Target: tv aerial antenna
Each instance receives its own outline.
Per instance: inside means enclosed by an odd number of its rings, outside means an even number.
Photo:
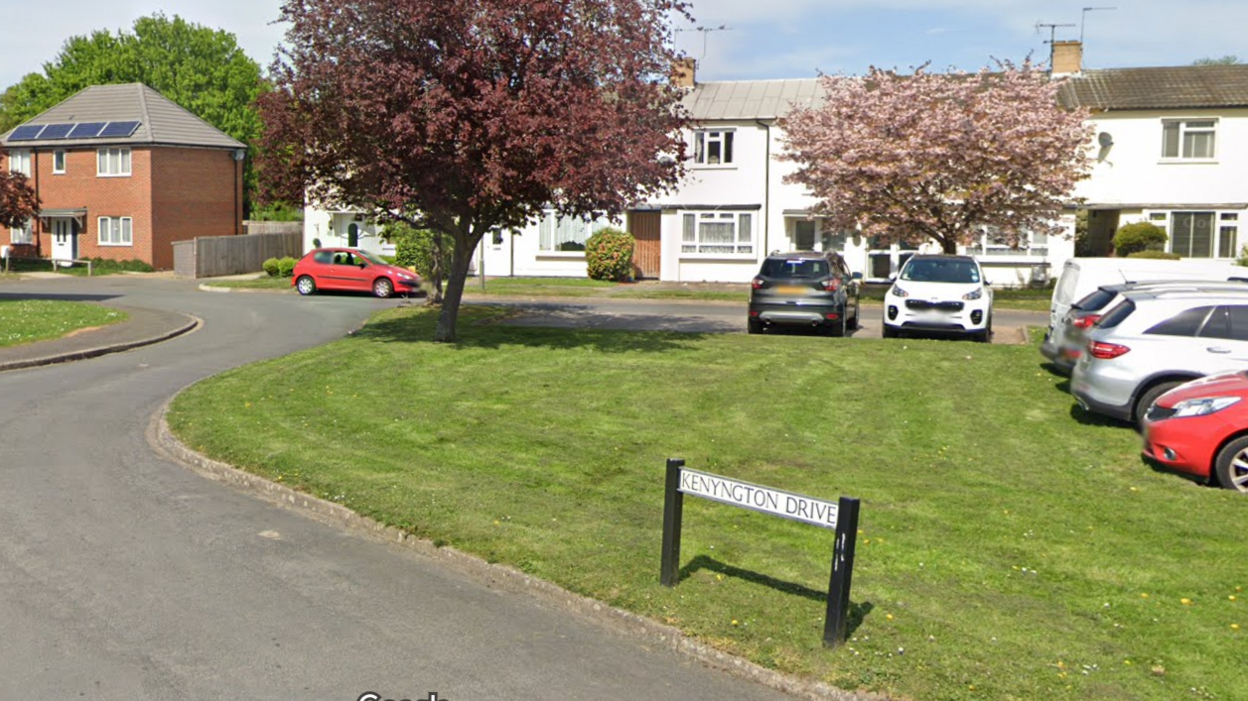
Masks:
[[[687,29],[676,29],[676,33],[685,32],[698,32],[702,34],[703,38],[703,50],[701,55],[698,59],[699,64],[705,56],[707,52],[707,38],[710,32],[727,31],[733,30],[725,25],[720,25],[715,27],[700,26]]]
[[[1035,26],[1036,32],[1038,33],[1045,28],[1049,29],[1050,33],[1050,39],[1044,43],[1052,45],[1055,41],[1056,28],[1069,28],[1077,26],[1072,23],[1063,24],[1055,23],[1045,23],[1037,22]]]
[[[1082,11],[1080,27],[1080,43],[1082,44],[1084,40],[1084,26],[1086,23],[1086,16],[1089,11],[1110,11],[1118,9],[1115,7],[1083,7]]]

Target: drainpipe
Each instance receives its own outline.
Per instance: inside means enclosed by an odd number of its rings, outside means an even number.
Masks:
[[[770,219],[770,169],[771,125],[761,120],[755,120],[757,124],[765,129],[766,141],[766,151],[763,213],[763,259],[770,253],[769,239]]]

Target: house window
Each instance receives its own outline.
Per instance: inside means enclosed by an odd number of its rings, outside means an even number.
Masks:
[[[9,167],[10,171],[20,173],[30,178],[32,172],[31,159],[31,152],[28,150],[14,150],[9,152]]]
[[[131,176],[131,153],[129,148],[103,148],[97,150],[97,176]]]
[[[1163,158],[1180,159],[1212,159],[1215,154],[1215,140],[1216,120],[1163,120]]]
[[[744,212],[701,212],[683,214],[682,253],[715,254],[750,254],[754,253],[752,225],[752,214]]]
[[[697,165],[725,165],[733,163],[733,150],[734,132],[730,130],[719,130],[717,131],[695,131],[694,136],[694,160]]]
[[[1185,258],[1213,258],[1215,242],[1214,229],[1215,214],[1211,212],[1172,212],[1171,217],[1171,251]]]
[[[99,244],[105,246],[132,246],[132,217],[100,217],[98,221],[99,229]]]
[[[10,242],[13,244],[33,244],[32,225],[32,220],[28,219],[22,227],[14,228],[10,229]]]
[[[545,252],[583,252],[588,238],[595,233],[611,225],[607,219],[589,221],[571,217],[560,218],[552,211],[548,211],[539,224],[539,250]]]
[[[57,150],[53,152],[53,174],[64,174],[66,171],[66,151],[62,150]]]
[[[1009,237],[990,228],[971,245],[967,247],[967,253],[971,255],[1004,256],[1037,256],[1042,257],[1048,255],[1048,234],[1037,232],[1024,233],[1019,237],[1016,247],[1010,243]]]

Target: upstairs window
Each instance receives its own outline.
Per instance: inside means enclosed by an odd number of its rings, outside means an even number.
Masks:
[[[705,130],[694,132],[694,162],[699,165],[728,165],[734,162],[733,144],[734,140],[734,132],[730,130]]]
[[[31,163],[31,152],[28,150],[14,150],[9,152],[9,167],[10,171],[20,173],[30,178],[32,172]]]
[[[131,153],[129,148],[102,148],[97,150],[97,175],[102,177],[123,176],[131,176]]]
[[[66,151],[62,150],[55,150],[53,153],[53,174],[64,174],[66,171]]]
[[[1170,159],[1213,159],[1215,154],[1216,120],[1163,120],[1163,144],[1162,157]]]

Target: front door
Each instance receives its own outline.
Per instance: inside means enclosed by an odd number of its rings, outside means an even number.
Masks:
[[[633,211],[628,213],[628,228],[635,241],[634,259],[635,275],[639,278],[656,278],[660,277],[661,225],[661,213],[656,211]]]
[[[77,234],[74,220],[67,218],[54,218],[53,223],[53,234],[51,258],[55,261],[62,262],[67,265],[78,257]]]

